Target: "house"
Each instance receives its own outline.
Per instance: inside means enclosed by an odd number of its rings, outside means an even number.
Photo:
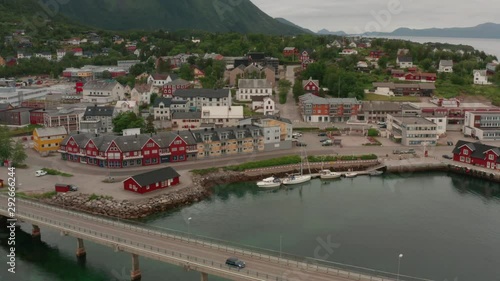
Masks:
[[[139,107],[137,102],[135,101],[117,101],[116,105],[115,106],[115,112],[117,115],[124,112],[132,112],[136,114],[137,116],[139,113]]]
[[[136,84],[135,86],[132,90],[130,94],[131,96],[131,100],[136,102],[140,105],[146,105],[150,104],[151,96],[152,92],[153,94],[152,84]]]
[[[43,110],[43,126],[47,128],[63,126],[67,132],[80,131],[80,112],[74,109],[61,109],[59,110]]]
[[[195,111],[199,110],[204,106],[213,106],[220,107],[224,106],[227,107],[232,105],[232,100],[231,91],[228,89],[180,89],[175,92],[174,100],[184,100],[188,102],[188,106],[190,111]]]
[[[397,78],[401,80],[403,80],[405,75],[405,71],[400,69],[391,69],[391,75],[393,78]]]
[[[62,59],[66,54],[66,50],[62,49],[58,49],[56,52],[56,56],[58,61],[62,60]]]
[[[412,117],[400,116],[388,114],[386,123],[387,125],[387,137],[406,146],[419,146],[423,145],[436,146],[438,137],[437,129],[437,125],[423,117]]]
[[[344,122],[354,118],[358,115],[358,112],[361,108],[362,103],[355,98],[325,98],[319,97],[311,93],[309,93],[299,97],[299,109],[304,122]]]
[[[58,151],[61,143],[67,136],[67,131],[65,127],[61,126],[60,127],[44,128],[36,128],[33,132],[33,146],[34,150],[42,154]]]
[[[179,180],[180,176],[172,167],[165,167],[160,169],[154,170],[130,177],[123,181],[124,189],[130,191],[142,194],[154,191],[160,189],[167,188],[179,184]]]
[[[365,61],[358,61],[356,67],[358,71],[369,71],[369,66],[367,62]]]
[[[404,83],[382,82],[374,82],[373,85],[374,90],[372,90],[372,93],[380,95],[391,96],[429,96],[427,97],[433,96],[435,91],[436,87],[434,83],[412,83],[408,84]]]
[[[319,84],[319,80],[313,80],[311,76],[309,79],[310,80],[304,80],[302,81],[303,89],[304,89],[306,93],[311,93],[315,95],[319,95],[319,91],[320,89]]]
[[[116,81],[114,80],[93,80],[86,83],[83,88],[83,97],[82,102],[86,102],[104,104],[109,103],[113,101],[124,100],[125,98],[125,87]]]
[[[370,52],[369,57],[373,59],[378,59],[384,56],[385,56],[385,52],[381,50],[373,50],[371,51]]]
[[[117,115],[115,112],[115,107],[111,106],[96,106],[88,106],[85,111],[80,121],[80,131],[90,133],[109,133],[113,132],[113,126],[112,119]]]
[[[298,57],[299,53],[299,50],[297,48],[293,47],[285,47],[283,51],[283,56],[286,57]]]
[[[193,73],[195,80],[199,80],[200,78],[204,78],[205,76],[205,72],[198,67],[193,67]]]
[[[498,65],[498,62],[496,61],[491,62],[486,64],[487,75],[494,75],[496,73],[496,69]]]
[[[176,91],[178,90],[191,88],[193,86],[191,82],[179,78],[171,82],[169,82],[162,86],[161,90],[161,94],[165,97],[170,97],[170,98],[174,96]]]
[[[451,60],[440,60],[439,65],[438,72],[451,73],[453,72],[453,61]]]
[[[13,57],[10,57],[6,59],[6,66],[11,67],[17,65],[17,59]]]
[[[409,49],[398,49],[396,56],[405,56],[409,54],[410,53]]]
[[[230,70],[226,70],[224,76],[225,79],[231,87],[236,85],[238,79],[243,78],[244,78],[245,68],[245,66],[243,65],[239,65],[239,66],[234,68]]]
[[[265,115],[273,115],[276,113],[276,109],[275,102],[270,96],[253,96],[252,99],[252,110],[256,112],[262,113]]]
[[[258,117],[252,118],[248,118],[240,121],[240,126],[246,127],[253,126],[259,128],[263,139],[262,141],[264,145],[264,151],[272,151],[288,149],[292,149],[292,134],[293,126],[292,121],[288,119],[270,115],[266,115]]]
[[[224,56],[220,54],[214,53],[206,53],[203,58],[206,60],[209,59],[220,61],[224,60]]]
[[[363,102],[357,119],[361,121],[366,121],[370,123],[385,122],[388,114],[395,115],[401,115],[402,107],[401,103],[397,102],[370,101]]]
[[[408,68],[413,67],[413,64],[412,57],[402,56],[398,56],[396,62],[399,68]]]
[[[40,53],[36,53],[33,55],[37,58],[43,58],[48,60],[52,60],[52,54],[49,52],[42,52]]]
[[[310,59],[310,55],[311,51],[309,50],[303,50],[300,54],[299,61],[302,62],[309,61]]]
[[[274,68],[272,66],[268,65],[262,69],[262,73],[263,73],[266,79],[271,85],[273,87],[277,86],[276,85],[276,72]]]
[[[22,51],[18,51],[17,54],[17,59],[31,59],[32,55],[33,54]]]
[[[348,46],[351,48],[357,48],[357,44],[355,42],[351,42]]]
[[[201,109],[201,116],[202,124],[215,124],[216,127],[227,127],[234,126],[238,125],[239,121],[244,118],[243,106],[203,106]]]
[[[479,85],[488,85],[492,83],[488,82],[487,71],[486,69],[482,70],[473,70],[473,79],[474,84]]]
[[[159,88],[168,83],[173,81],[173,80],[177,79],[177,76],[169,74],[160,74],[156,73],[149,76],[147,80],[148,83],[154,85],[152,86],[157,87]]]
[[[464,125],[462,129],[464,136],[469,136],[481,141],[489,141],[500,140],[500,112],[469,111],[465,113]]]
[[[78,57],[82,57],[83,55],[83,49],[81,48],[75,48],[70,51],[74,54],[74,56]]]
[[[414,73],[410,72],[409,73],[405,73],[404,76],[398,78],[401,80],[405,81],[409,81],[416,82],[414,81],[421,82],[435,82],[437,78],[437,75],[434,73],[412,72]]]
[[[171,117],[172,125],[173,129],[180,130],[185,130],[192,129],[190,130],[198,129],[200,128],[202,123],[201,120],[201,113],[200,111],[196,111],[194,112],[176,112],[172,113],[172,119]]]
[[[358,54],[358,51],[353,49],[344,49],[338,54],[343,55],[354,55]]]
[[[272,95],[272,85],[265,79],[238,79],[238,89],[236,94],[237,100],[242,101],[252,101],[252,97],[261,96],[268,96]]]
[[[159,97],[155,99],[153,107],[154,120],[171,120],[172,113],[177,112],[185,112],[189,111],[188,102],[187,100],[167,98],[163,97]]]
[[[459,140],[456,144],[453,153],[453,160],[457,162],[465,163],[483,167],[489,169],[496,170],[496,171],[500,170],[500,148],[495,146],[486,145],[479,142],[470,142],[463,140]]]
[[[74,45],[76,46],[80,45],[81,42],[80,38],[74,37],[76,38],[71,38],[67,40],[66,41],[65,43],[69,45]]]

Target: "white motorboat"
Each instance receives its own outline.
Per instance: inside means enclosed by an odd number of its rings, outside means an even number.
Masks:
[[[291,185],[303,183],[311,180],[311,175],[307,175],[293,174],[288,177],[284,179],[283,179],[282,183],[285,185]]]
[[[342,174],[340,173],[333,172],[329,170],[324,170],[320,171],[320,178],[323,179],[333,179],[340,178]]]
[[[258,182],[257,181],[257,186],[265,188],[272,188],[281,186],[282,183],[280,179],[273,176],[273,177],[266,178]]]
[[[355,172],[348,172],[350,173],[346,173],[343,175],[347,178],[353,178],[357,176],[359,174]]]
[[[375,170],[373,171],[372,171],[368,174],[371,176],[378,176],[383,174],[384,173],[383,171]]]

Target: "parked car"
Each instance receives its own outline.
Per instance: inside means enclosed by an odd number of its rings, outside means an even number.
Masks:
[[[332,140],[327,140],[328,141],[324,141],[322,144],[322,146],[333,146],[334,144]]]
[[[304,147],[308,145],[307,144],[302,142],[296,142],[296,146]]]
[[[35,173],[36,176],[38,177],[46,175],[48,173],[44,170],[37,170]]]
[[[444,154],[446,155],[442,155],[443,158],[451,160],[453,158],[451,156]]]
[[[294,132],[292,135],[293,138],[302,137],[303,136],[302,133]]]
[[[55,191],[58,192],[62,192],[77,191],[78,189],[78,187],[74,185],[68,184],[55,184]]]
[[[226,260],[226,265],[239,268],[245,268],[246,265],[244,261],[240,260],[239,259],[234,257],[231,257]]]
[[[327,133],[325,132],[322,132],[318,133],[318,136],[323,136],[323,137],[327,136]]]
[[[447,141],[447,145],[449,146],[453,146],[453,142],[451,141]]]
[[[322,143],[326,141],[329,141],[331,139],[327,138],[323,138],[325,139],[321,139],[320,142]]]

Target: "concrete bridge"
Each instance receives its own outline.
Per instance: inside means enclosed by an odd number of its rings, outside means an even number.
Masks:
[[[124,251],[131,254],[132,262],[131,280],[141,280],[141,274],[139,260],[139,256],[180,266],[186,269],[200,272],[202,281],[208,280],[208,275],[214,275],[233,280],[249,281],[264,280],[287,281],[340,281],[357,280],[392,281],[396,280],[419,281],[431,281],[429,280],[359,268],[307,258],[302,258],[285,254],[281,255],[272,251],[249,249],[244,247],[232,246],[217,240],[188,234],[171,230],[159,230],[140,225],[102,218],[82,213],[71,211],[24,199],[16,198],[15,213],[15,218],[19,221],[32,224],[32,236],[40,238],[41,232],[40,227],[48,227],[60,231],[61,235],[76,237],[76,256],[83,259],[86,255],[84,240],[111,247],[116,251]],[[245,261],[248,267],[240,270],[225,266],[225,260],[230,256],[235,256]],[[0,195],[0,216],[9,217],[9,213],[6,196]]]

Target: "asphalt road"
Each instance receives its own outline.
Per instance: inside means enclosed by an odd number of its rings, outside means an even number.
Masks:
[[[69,230],[76,230],[87,235],[95,231],[93,242],[109,245],[117,244],[116,238],[120,238],[123,242],[117,245],[137,246],[146,250],[152,248],[150,255],[147,251],[140,249],[142,254],[149,258],[161,260],[161,252],[169,252],[171,251],[192,257],[196,257],[199,260],[212,261],[216,262],[215,269],[220,270],[220,263],[224,264],[225,260],[230,256],[235,255],[218,249],[199,245],[193,243],[181,242],[172,238],[164,237],[160,237],[156,234],[151,234],[129,229],[124,227],[111,225],[107,222],[99,221],[90,216],[80,216],[70,215],[63,210],[55,210],[40,206],[37,206],[17,200],[16,205],[17,215],[25,215],[30,217],[36,215],[35,219],[40,217],[49,219],[56,223],[53,225],[62,225]],[[273,276],[271,280],[276,280],[276,276],[285,280],[303,281],[307,280],[316,281],[314,280],[323,281],[332,280],[342,281],[353,280],[341,277],[337,277],[334,273],[319,273],[312,270],[304,270],[298,269],[296,265],[288,265],[283,262],[279,263],[268,261],[247,255],[238,257],[245,261],[247,265],[245,269],[240,271],[244,276],[246,271],[259,272],[259,276]],[[6,206],[7,197],[0,197],[1,206]],[[38,223],[42,228],[45,223]],[[265,280],[268,278],[260,278],[256,280]],[[117,237],[112,241],[110,236]],[[252,280],[243,277],[241,280]],[[23,219],[29,223],[31,219]],[[220,276],[226,276],[221,271]],[[53,222],[47,222],[50,226]],[[43,228],[41,232],[43,238]],[[78,233],[74,234],[78,237]]]

